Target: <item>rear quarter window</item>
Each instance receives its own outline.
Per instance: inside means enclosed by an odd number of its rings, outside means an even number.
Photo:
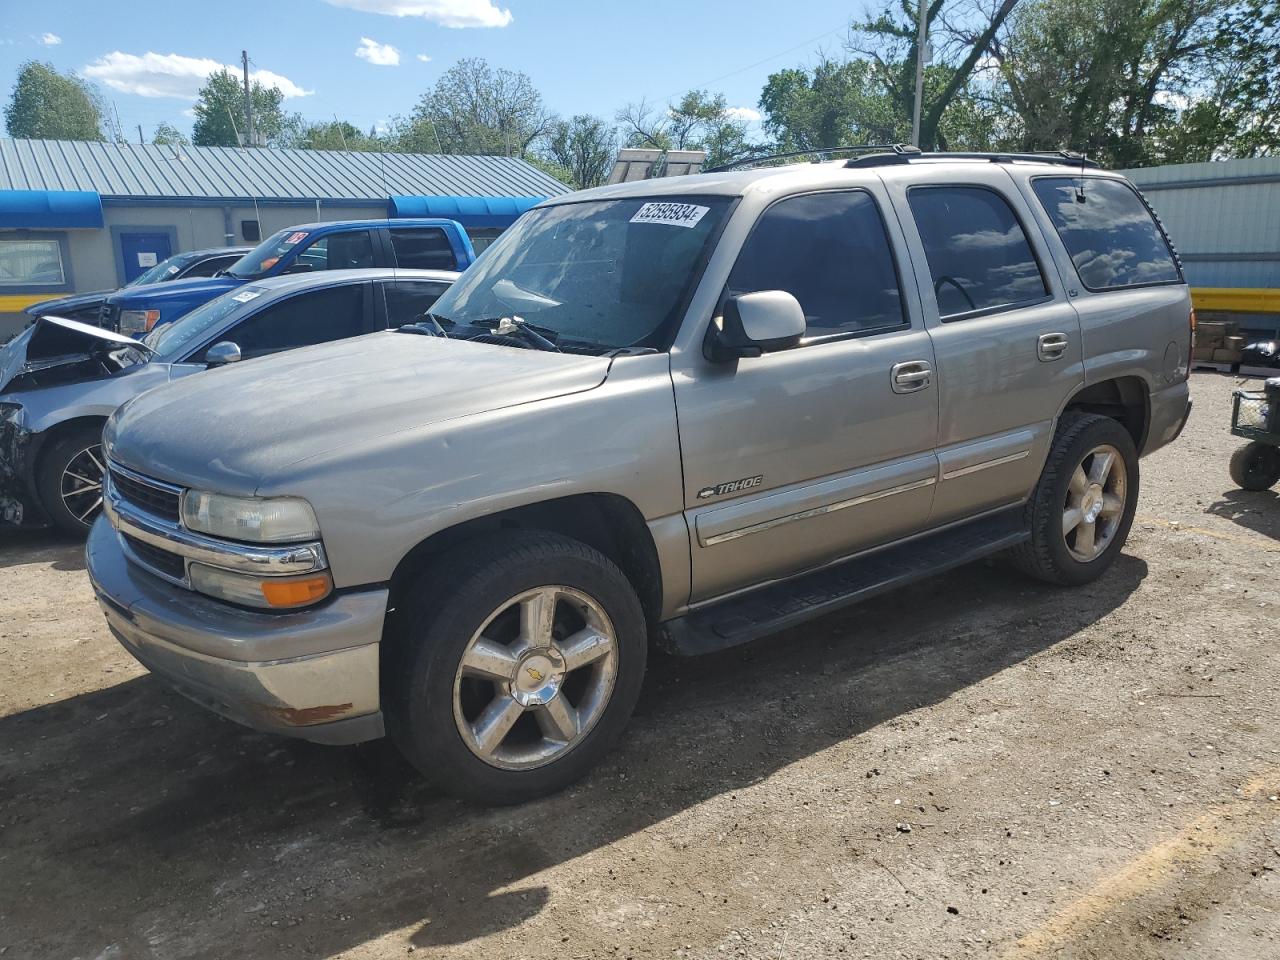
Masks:
[[[1122,181],[1097,178],[1067,178],[1046,177],[1034,179],[1031,186],[1055,227],[1074,264],[1082,284],[1092,292],[1152,284],[1178,282],[1182,279],[1170,248],[1149,210],[1134,190]],[[1078,188],[1082,185],[1084,199],[1080,201]]]

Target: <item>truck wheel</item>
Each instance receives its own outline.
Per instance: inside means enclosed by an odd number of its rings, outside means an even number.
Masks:
[[[448,554],[408,586],[406,599],[390,624],[384,671],[385,710],[390,734],[410,762],[447,792],[486,804],[513,804],[558,791],[586,774],[618,740],[639,696],[648,649],[644,613],[633,588],[619,569],[601,553],[577,541],[551,533],[521,532],[477,540]]]
[[[1097,415],[1068,414],[1061,420],[1042,475],[1023,514],[1032,538],[1009,553],[1015,566],[1035,578],[1061,585],[1081,585],[1095,580],[1108,569],[1124,545],[1133,520],[1139,489],[1138,455],[1129,431],[1113,419]]]
[[[1280,481],[1280,448],[1253,441],[1235,451],[1230,459],[1229,470],[1231,478],[1238,487],[1250,491],[1265,491]]]
[[[104,462],[101,446],[102,424],[80,426],[55,441],[41,458],[37,473],[37,488],[43,507],[54,524],[62,531],[80,537],[85,537],[102,508]]]

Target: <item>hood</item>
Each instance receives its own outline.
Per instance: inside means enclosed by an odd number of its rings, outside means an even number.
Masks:
[[[384,332],[229,365],[147,392],[116,413],[104,434],[111,456],[127,467],[179,484],[207,486],[229,494],[251,495],[265,480],[280,478],[290,465],[337,448],[354,448],[385,435],[592,389],[605,381],[610,358],[554,353],[393,332]]]
[[[32,316],[38,316],[46,314],[58,314],[59,312],[75,310],[101,303],[114,290],[101,290],[38,302],[25,308],[24,312]]]
[[[218,294],[237,287],[248,281],[223,276],[183,279],[126,287],[109,297],[110,303],[123,309],[132,309],[135,305],[157,307],[167,302],[184,302],[205,294],[204,299],[211,299]]]
[[[0,348],[0,392],[85,380],[114,373],[121,367],[108,356],[126,346],[132,346],[148,356],[151,351],[137,340],[102,328],[63,318],[45,315],[39,318],[36,322]]]

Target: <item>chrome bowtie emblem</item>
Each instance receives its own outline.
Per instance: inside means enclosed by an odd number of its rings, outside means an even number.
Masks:
[[[545,677],[544,673],[532,667],[525,667],[526,671],[535,683],[541,683]]]

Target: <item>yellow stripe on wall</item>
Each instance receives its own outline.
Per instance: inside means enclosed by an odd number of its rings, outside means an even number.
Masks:
[[[1214,311],[1230,311],[1246,313],[1280,313],[1280,289],[1272,288],[1192,288],[1193,305],[1197,310]]]
[[[43,301],[53,299],[70,294],[46,294],[30,294],[0,295],[0,313],[11,312],[19,312],[31,305]]]

